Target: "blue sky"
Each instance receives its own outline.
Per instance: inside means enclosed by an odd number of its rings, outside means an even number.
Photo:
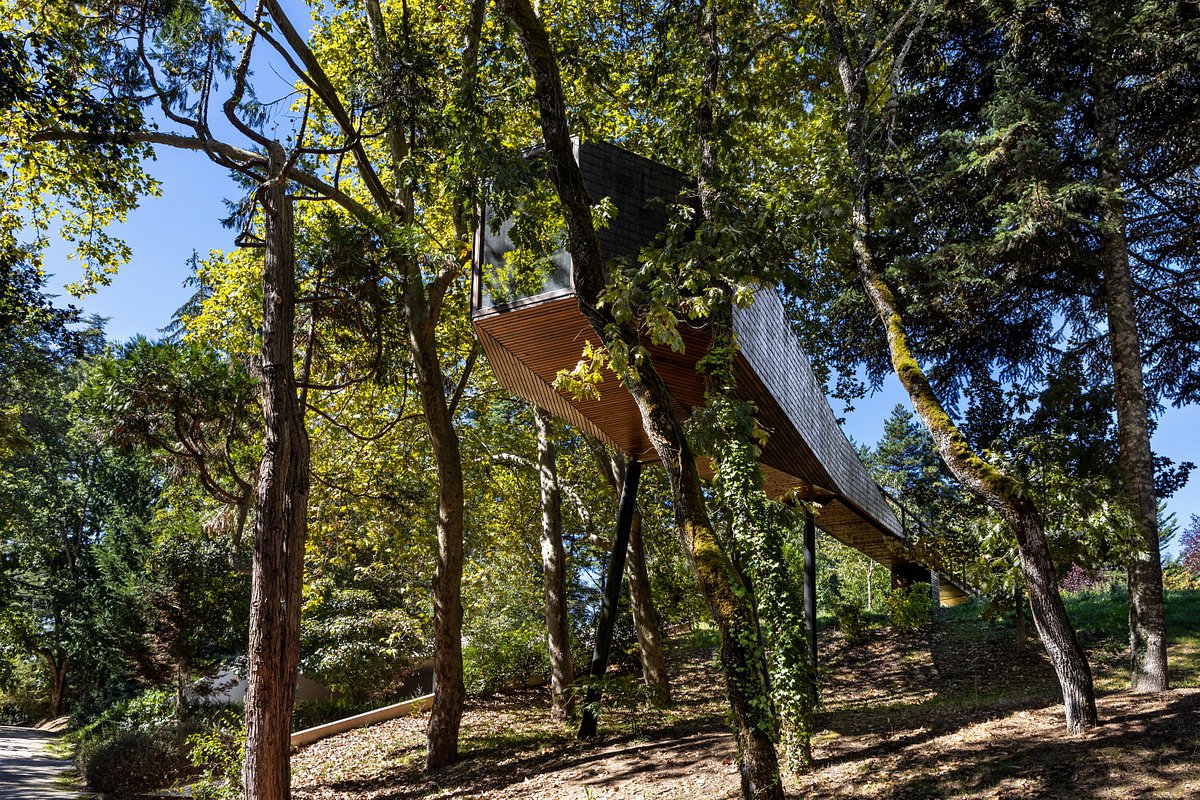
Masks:
[[[194,251],[204,255],[212,249],[232,249],[234,233],[218,224],[226,212],[223,198],[239,196],[233,182],[203,155],[160,148],[152,172],[162,183],[162,198],[148,198],[119,231],[133,249],[133,259],[115,277],[111,285],[76,303],[86,310],[109,318],[109,337],[120,342],[140,333],[153,339],[190,293],[183,283],[188,274],[187,262]],[[1167,409],[1161,417],[1153,442],[1156,452],[1178,461],[1200,461],[1200,407],[1193,406],[1182,409]],[[846,432],[858,442],[874,444],[882,435],[884,421],[897,403],[910,406],[905,395],[893,377],[878,394],[858,402],[855,411],[847,415]],[[1176,514],[1182,527],[1187,525],[1192,514],[1200,514],[1200,470],[1183,489],[1168,501],[1168,508]],[[46,270],[54,274],[49,287],[52,292],[80,276],[78,264],[67,261],[65,248],[54,248],[47,257]]]

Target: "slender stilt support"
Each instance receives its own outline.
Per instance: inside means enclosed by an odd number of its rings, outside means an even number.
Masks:
[[[606,671],[612,639],[630,531],[634,512],[642,463],[631,458],[626,467],[620,499],[613,547],[607,571],[604,598],[597,626],[597,632],[590,670],[590,682],[586,695],[579,732],[580,740],[596,736],[598,705],[601,698],[601,689],[599,683]]]
[[[807,511],[805,515],[804,542],[804,603],[806,630],[808,639],[810,670],[812,681],[810,691],[816,701],[817,645],[816,585],[816,533],[815,518],[811,511]]]

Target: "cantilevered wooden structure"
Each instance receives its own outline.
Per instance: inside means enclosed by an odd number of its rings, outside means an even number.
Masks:
[[[820,504],[815,523],[828,534],[890,568],[895,580],[933,580],[943,604],[959,603],[968,596],[954,580],[914,564],[905,550],[906,524],[873,480],[838,424],[774,290],[761,289],[748,309],[735,309],[734,324],[740,348],[735,367],[739,394],[758,408],[760,424],[771,434],[759,460],[772,498],[802,498]],[[579,309],[573,286],[570,254],[560,247],[537,256],[515,245],[512,219],[495,223],[485,214],[476,237],[472,297],[472,323],[498,380],[506,389],[644,463],[659,461],[644,431],[638,408],[615,374],[605,371],[599,398],[578,400],[552,387],[559,370],[575,368],[586,342],[601,344]],[[611,145],[576,143],[576,157],[594,202],[609,197],[617,213],[598,234],[604,259],[633,258],[660,233],[668,220],[668,205],[677,201],[688,182],[680,173]],[[684,353],[650,345],[653,362],[684,416],[703,404],[704,382],[695,365],[710,343],[705,329],[681,326]]]

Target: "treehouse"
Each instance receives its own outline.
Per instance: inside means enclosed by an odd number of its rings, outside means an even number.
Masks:
[[[587,342],[598,346],[601,341],[579,309],[573,286],[572,261],[560,234],[545,223],[546,216],[557,218],[548,185],[517,199],[513,212],[501,215],[486,208],[476,236],[472,289],[472,324],[499,382],[509,391],[645,464],[657,463],[658,456],[645,434],[638,408],[615,374],[605,370],[596,399],[577,399],[553,387],[559,371],[574,369]],[[759,423],[770,435],[759,460],[772,498],[809,500],[819,507],[815,522],[823,531],[891,569],[896,584],[932,580],[944,605],[963,601],[967,595],[955,582],[914,563],[905,545],[917,522],[911,514],[893,502],[877,486],[839,426],[774,290],[763,288],[748,308],[735,310],[733,321],[740,348],[735,367],[739,395],[757,406]],[[641,249],[653,243],[669,221],[669,205],[679,202],[689,183],[681,173],[609,144],[576,143],[575,155],[593,202],[608,198],[610,219],[597,231],[604,260],[636,259]],[[695,365],[710,343],[705,329],[681,325],[683,352],[647,343],[655,367],[669,387],[681,417],[703,404],[704,382]]]

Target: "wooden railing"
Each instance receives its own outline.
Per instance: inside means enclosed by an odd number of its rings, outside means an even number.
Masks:
[[[877,484],[880,491],[895,511],[901,523],[901,535],[906,541],[912,539],[914,534],[917,539],[937,530],[933,525],[911,509],[898,497],[885,487]],[[961,563],[956,563],[943,553],[932,551],[927,554],[937,562],[928,565],[953,580],[965,591],[970,591],[972,584],[968,577],[966,568],[971,559],[965,560]]]

